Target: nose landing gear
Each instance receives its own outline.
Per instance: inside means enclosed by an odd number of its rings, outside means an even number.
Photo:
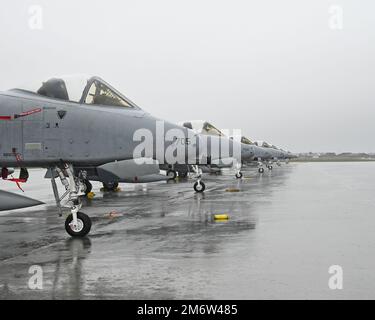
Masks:
[[[71,213],[67,218],[65,222],[65,228],[68,234],[73,237],[84,237],[90,232],[92,223],[90,217],[79,211],[82,206],[81,196],[84,196],[87,189],[86,180],[84,180],[80,174],[79,177],[74,176],[74,170],[72,165],[64,164],[61,168],[59,167],[52,169],[51,181],[54,194],[59,214],[59,216],[62,216],[62,208],[61,201],[68,196],[68,199],[64,205],[66,207],[70,209]],[[56,177],[56,172],[59,177],[66,191],[60,198],[55,179]]]
[[[259,161],[258,164],[258,171],[260,174],[264,173],[263,162]]]
[[[201,180],[202,174],[202,170],[198,167],[200,166],[195,165],[194,164],[193,169],[196,175],[195,177],[197,180],[194,185],[194,190],[198,193],[202,193],[204,192],[206,187],[204,183]]]
[[[241,179],[243,177],[243,173],[241,171],[242,166],[241,163],[237,162],[235,165],[236,169],[236,173],[235,176],[237,179]]]

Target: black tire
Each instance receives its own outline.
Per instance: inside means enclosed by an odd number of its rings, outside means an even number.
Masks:
[[[206,187],[204,183],[202,182],[200,182],[200,188],[198,182],[195,182],[194,186],[194,190],[198,193],[202,193],[204,192]]]
[[[73,230],[70,225],[71,221],[72,223],[73,217],[71,213],[67,218],[65,222],[65,228],[68,234],[73,237],[83,237],[87,235],[90,232],[92,224],[91,220],[89,216],[81,212],[77,212],[77,217],[79,224],[82,223],[82,224],[81,228],[77,231]]]
[[[115,191],[118,187],[118,182],[103,182],[103,186],[105,191]]]
[[[241,179],[243,177],[243,173],[241,172],[237,173],[236,173],[235,177],[238,179]]]
[[[259,168],[258,171],[260,173],[264,173],[264,169],[263,168]]]
[[[89,180],[84,180],[83,183],[84,183],[86,187],[85,193],[86,197],[92,190],[92,185]]]
[[[272,170],[273,168],[272,164],[271,166],[270,164],[268,167],[269,170]]]
[[[177,176],[177,172],[173,170],[168,170],[167,172],[167,176],[169,179],[170,180],[175,180]]]

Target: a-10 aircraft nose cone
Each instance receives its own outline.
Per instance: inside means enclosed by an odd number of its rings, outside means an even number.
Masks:
[[[4,191],[0,190],[0,211],[11,210],[25,208],[40,205],[45,203],[24,196]]]

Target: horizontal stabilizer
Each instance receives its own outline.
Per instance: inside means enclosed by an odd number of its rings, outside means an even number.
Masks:
[[[44,204],[44,203],[24,196],[0,190],[0,211],[11,210],[25,208],[39,205]]]

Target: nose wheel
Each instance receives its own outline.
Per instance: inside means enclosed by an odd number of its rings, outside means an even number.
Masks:
[[[51,181],[59,216],[62,217],[62,205],[61,201],[67,197],[69,197],[63,206],[69,208],[71,213],[65,221],[65,228],[68,234],[73,237],[84,237],[90,232],[92,223],[90,217],[79,211],[82,206],[81,196],[84,196],[86,191],[91,185],[81,172],[78,176],[74,176],[74,170],[71,164],[66,163],[61,166],[56,166],[53,170],[51,177]],[[64,194],[60,197],[55,178],[55,173],[59,176],[62,184],[66,190]]]
[[[195,182],[194,186],[194,190],[198,193],[202,193],[204,192],[206,187],[204,183],[202,181],[199,181]]]
[[[237,179],[241,179],[243,176],[242,172],[237,172],[235,176]]]
[[[68,234],[73,237],[83,237],[87,235],[90,232],[92,224],[91,220],[89,216],[81,212],[77,212],[77,216],[76,223],[73,222],[73,214],[70,214],[67,218],[65,222],[65,228]]]

